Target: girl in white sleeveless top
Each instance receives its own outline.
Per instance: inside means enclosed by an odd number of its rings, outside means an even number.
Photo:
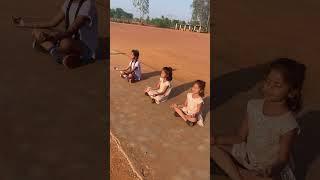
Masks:
[[[180,117],[190,126],[192,126],[197,123],[199,125],[204,127],[202,113],[201,111],[204,104],[203,100],[205,87],[205,82],[201,80],[197,80],[193,85],[190,93],[187,94],[187,97],[184,104],[182,105],[173,104],[172,103],[171,108],[176,112],[174,113],[176,117]]]
[[[120,77],[121,77],[127,80],[131,83],[136,82],[141,80],[142,76],[141,67],[139,59],[139,56],[140,54],[138,50],[133,49],[131,52],[131,61],[130,61],[128,66],[127,67],[122,69],[117,67],[114,67],[114,70],[119,71],[120,71]]]
[[[173,78],[172,75],[172,68],[170,67],[164,67],[161,72],[160,77],[160,79],[155,88],[147,87],[145,90],[145,95],[151,97],[152,101],[152,103],[160,104],[162,102],[166,101],[168,98],[172,89],[172,85],[171,82]]]
[[[301,92],[305,75],[305,66],[293,60],[282,58],[272,62],[264,84],[263,89],[264,98],[251,100],[248,102],[246,116],[243,121],[238,134],[234,136],[216,136],[213,142],[212,158],[229,176],[232,180],[248,180],[252,179],[267,180],[277,179],[284,180],[295,180],[294,174],[289,162],[293,141],[295,137],[299,132],[299,128],[295,118],[294,114],[300,110],[301,106]]]

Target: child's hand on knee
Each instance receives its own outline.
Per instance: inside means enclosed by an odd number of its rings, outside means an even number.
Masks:
[[[173,104],[169,107],[173,108],[173,109],[178,107],[177,104],[173,103],[175,104]]]
[[[145,90],[145,92],[149,92],[150,91],[150,87],[147,87]]]
[[[177,108],[183,108],[185,106],[183,105],[177,105]]]

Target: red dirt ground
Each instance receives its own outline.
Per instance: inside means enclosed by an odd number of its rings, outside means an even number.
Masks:
[[[110,25],[111,47],[111,53],[116,52],[130,54],[131,49],[138,49],[141,55],[140,59],[143,64],[159,70],[165,66],[170,66],[175,69],[174,73],[174,77],[184,82],[189,82],[197,79],[201,79],[208,82],[207,87],[209,87],[210,73],[210,35],[201,33],[187,32],[178,31],[174,30],[128,24],[112,23]]]

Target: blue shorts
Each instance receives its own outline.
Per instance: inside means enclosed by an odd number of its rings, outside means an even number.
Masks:
[[[82,42],[83,46],[82,51],[80,55],[80,57],[84,63],[87,63],[94,59],[94,54],[90,48],[88,47],[83,43]]]

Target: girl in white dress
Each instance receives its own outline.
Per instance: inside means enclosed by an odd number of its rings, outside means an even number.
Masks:
[[[238,134],[233,136],[215,136],[212,146],[211,156],[216,163],[227,173],[232,180],[270,180],[274,179],[287,180],[296,180],[289,163],[291,149],[295,136],[299,133],[299,128],[294,115],[301,109],[301,94],[305,73],[305,66],[293,60],[282,58],[272,62],[263,87],[264,98],[251,100],[247,103],[247,112],[241,126]]]
[[[187,94],[187,97],[184,104],[182,105],[173,104],[172,103],[171,108],[176,112],[174,113],[176,117],[180,117],[190,126],[192,126],[197,123],[198,125],[203,126],[203,119],[201,111],[204,103],[203,99],[204,95],[205,86],[205,82],[201,80],[197,80],[193,85],[190,93]]]
[[[172,75],[172,68],[170,67],[164,67],[161,72],[159,82],[157,83],[155,88],[147,87],[145,90],[145,95],[151,97],[152,101],[152,103],[160,104],[162,102],[166,101],[168,98],[172,89],[172,87],[171,82],[173,78]]]

